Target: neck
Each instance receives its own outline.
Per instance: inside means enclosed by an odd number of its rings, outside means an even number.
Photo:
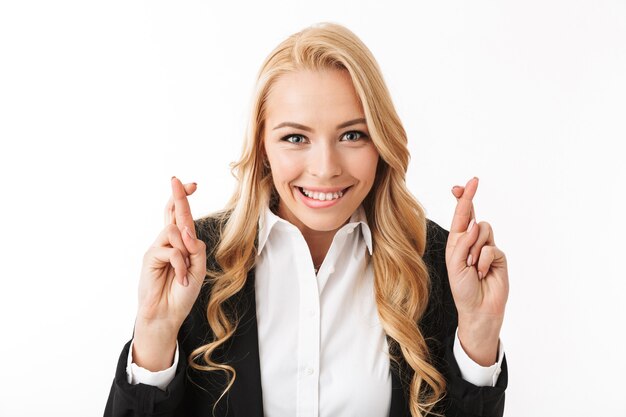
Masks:
[[[306,228],[309,230],[301,230],[310,251],[313,263],[315,269],[319,269],[329,249],[336,231],[337,230],[329,231],[318,231]]]
[[[280,204],[279,205],[277,215],[298,227],[304,238],[310,251],[313,263],[315,269],[319,269],[328,251],[336,233],[343,225],[340,226],[336,229],[327,231],[323,231],[311,229],[290,213],[285,213]],[[343,223],[346,224],[350,219]]]

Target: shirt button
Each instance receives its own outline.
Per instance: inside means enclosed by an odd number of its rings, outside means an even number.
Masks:
[[[312,375],[314,371],[312,368],[308,367],[305,370],[305,374],[308,375]]]

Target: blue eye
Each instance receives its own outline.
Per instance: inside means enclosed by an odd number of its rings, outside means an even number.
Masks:
[[[349,131],[343,134],[345,136],[349,134],[356,134],[360,135],[358,139],[357,137],[357,140],[360,138],[367,138],[367,136],[364,132],[355,130],[356,131]],[[348,140],[348,142],[355,142],[356,140]]]
[[[352,130],[354,131],[349,131],[344,133],[341,137],[346,137],[350,134],[353,139],[347,139],[346,142],[356,142],[360,139],[364,139],[368,137],[364,132],[356,130]],[[300,144],[304,143],[305,136],[297,134],[293,134],[282,137],[280,141],[285,141],[294,144]],[[301,141],[297,141],[291,140],[293,138],[301,138]]]
[[[304,136],[295,134],[294,135],[290,135],[286,136],[281,139],[282,141],[286,141],[290,143],[297,144],[303,143],[301,142],[295,142],[288,139],[290,139],[295,137],[304,138]]]

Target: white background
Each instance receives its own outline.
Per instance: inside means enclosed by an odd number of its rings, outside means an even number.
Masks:
[[[2,300],[0,304],[1,335],[0,416],[102,416],[121,348],[131,337],[137,305],[137,287],[142,256],[163,226],[163,208],[169,196],[171,175],[200,184],[191,201],[194,218],[222,207],[235,186],[228,165],[239,156],[254,77],[264,57],[285,37],[315,22],[331,21],[346,25],[364,41],[377,59],[408,134],[412,156],[407,182],[429,216],[448,230],[456,202],[449,189],[477,175],[481,180],[475,200],[477,219],[492,224],[496,241],[509,260],[510,294],[502,336],[510,369],[505,416],[626,416],[625,390],[626,275],[623,268],[625,246],[623,142],[626,138],[626,1],[501,1],[384,3],[332,0],[297,4],[288,1],[242,2],[82,1],[5,1],[0,6],[0,141]]]

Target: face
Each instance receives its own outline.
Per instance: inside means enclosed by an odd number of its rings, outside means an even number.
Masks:
[[[374,182],[379,155],[369,136],[363,110],[347,71],[331,69],[322,71],[304,71],[283,75],[275,83],[268,97],[266,119],[263,135],[263,142],[272,173],[274,183],[280,198],[277,215],[295,225],[304,233],[312,231],[335,231],[347,222],[369,192]]]

